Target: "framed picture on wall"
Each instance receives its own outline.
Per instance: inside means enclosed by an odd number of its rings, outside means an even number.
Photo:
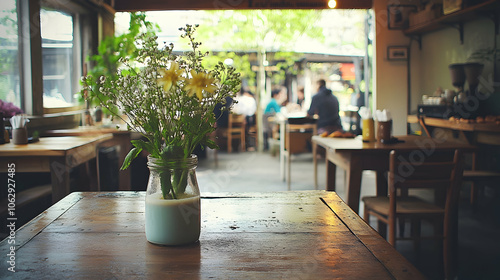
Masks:
[[[408,47],[406,46],[388,46],[387,49],[387,59],[391,61],[401,61],[408,60]]]
[[[395,29],[403,29],[408,28],[409,24],[409,17],[410,13],[417,11],[417,7],[413,5],[387,5],[388,20],[388,29],[394,30]]]

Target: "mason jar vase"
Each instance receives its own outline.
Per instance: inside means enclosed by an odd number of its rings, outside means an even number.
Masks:
[[[196,155],[192,155],[189,158],[162,160],[148,156],[148,166],[150,173],[146,192],[145,205],[145,231],[147,240],[154,244],[171,246],[191,244],[198,241],[200,234],[201,223],[200,216],[200,194],[195,171],[198,161]]]

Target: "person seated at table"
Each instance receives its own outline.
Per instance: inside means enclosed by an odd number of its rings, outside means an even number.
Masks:
[[[317,82],[318,86],[318,92],[313,96],[311,104],[309,109],[307,112],[308,117],[313,117],[314,115],[318,115],[317,124],[317,133],[321,134],[325,132],[329,134],[337,131],[342,130],[341,119],[339,115],[339,102],[336,96],[332,92],[331,90],[326,87],[326,82],[323,78]]]
[[[283,100],[281,96],[282,96],[282,89],[274,89],[271,93],[272,98],[267,105],[264,111],[263,117],[264,129],[264,150],[268,150],[270,148],[270,144],[268,143],[268,139],[271,138],[276,140],[275,136],[278,130],[277,125],[274,121],[270,121],[275,115],[281,112],[281,105]]]
[[[256,125],[256,119],[255,115],[257,107],[256,101],[252,92],[246,89],[242,88],[238,95],[235,98],[236,103],[234,105],[232,111],[236,114],[244,115],[246,123],[245,127],[245,131],[246,135],[250,135],[250,129]],[[255,145],[250,145],[250,141],[246,141],[247,149],[255,149]],[[248,140],[251,137],[247,137]]]
[[[233,107],[233,112],[237,114],[246,115],[246,122],[247,126],[255,125],[255,113],[257,108],[256,101],[252,92],[248,90],[242,88],[240,92],[235,98],[236,102]]]
[[[264,111],[264,114],[275,114],[280,112],[281,108],[282,100],[281,95],[282,97],[282,89],[276,89],[271,92],[271,97],[272,97],[270,101],[267,105]]]
[[[297,103],[300,107],[302,111],[303,108],[305,111],[304,106],[305,98],[304,87],[302,86],[300,86],[297,91]]]

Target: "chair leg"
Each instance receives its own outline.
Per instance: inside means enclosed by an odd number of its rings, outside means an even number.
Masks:
[[[391,217],[393,216],[389,217],[389,227],[388,236],[389,240],[388,240],[390,244],[392,244],[395,248],[396,238],[396,217]]]
[[[241,151],[244,151],[242,152],[246,151],[246,145],[245,132],[245,128],[243,127],[241,135]]]
[[[413,239],[414,251],[415,251],[417,255],[417,259],[419,259],[420,253],[421,225],[421,221],[418,219],[411,219],[411,234]]]
[[[443,260],[444,273],[446,279],[453,279],[456,275],[458,259],[458,236],[457,232],[458,228],[458,223],[457,219],[453,219],[449,224],[445,224],[444,228],[440,227],[442,229],[444,237],[443,242],[443,248],[442,252]]]
[[[405,226],[406,220],[402,218],[401,217],[398,221],[399,229],[399,235],[400,237],[404,237],[405,233]]]
[[[228,153],[231,153],[232,151],[232,134],[230,133],[228,133],[227,138],[227,149]]]
[[[286,159],[287,165],[287,173],[286,177],[287,183],[287,187],[290,192],[291,188],[291,156],[287,151],[287,161]]]
[[[363,215],[363,218],[368,225],[370,222],[370,217],[368,207],[367,208],[365,204]]]

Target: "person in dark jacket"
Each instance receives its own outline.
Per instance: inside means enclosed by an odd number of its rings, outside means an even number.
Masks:
[[[318,81],[318,92],[313,96],[311,104],[309,109],[307,113],[310,118],[316,114],[318,115],[317,125],[318,129],[318,135],[326,132],[330,134],[331,133],[338,130],[342,130],[341,119],[339,115],[339,103],[337,98],[333,94],[331,90],[327,88],[325,80],[322,79]]]

